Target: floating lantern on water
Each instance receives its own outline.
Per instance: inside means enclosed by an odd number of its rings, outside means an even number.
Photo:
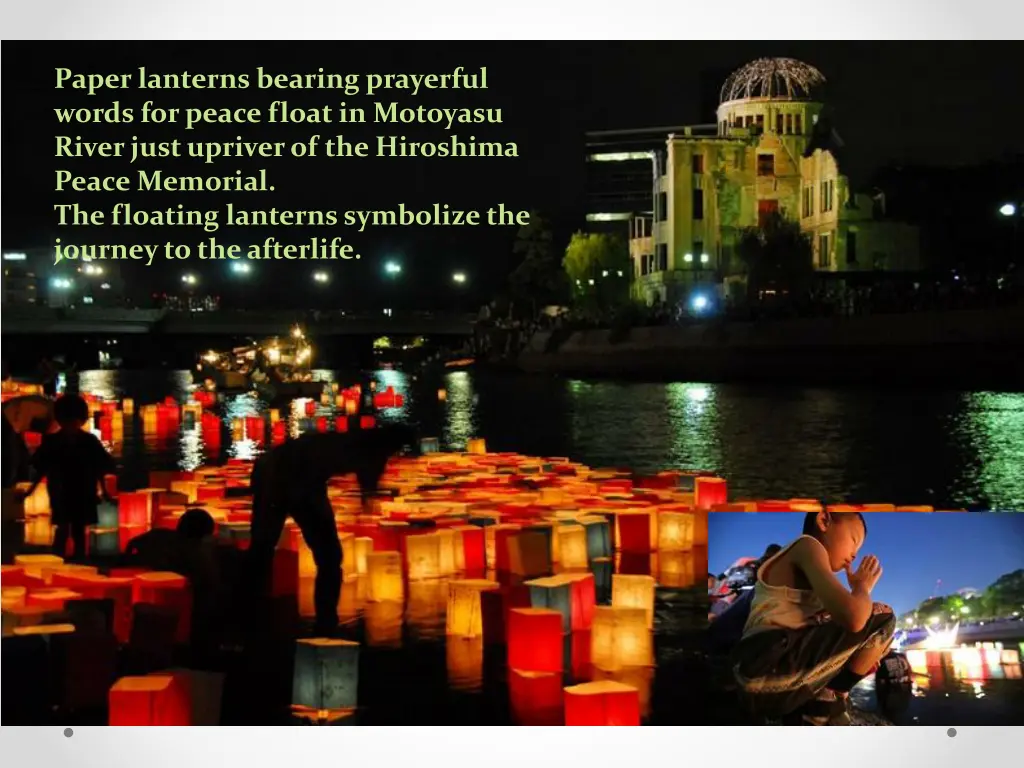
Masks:
[[[30,517],[26,518],[24,525],[24,543],[34,546],[51,547],[53,543],[55,534],[55,527],[52,523],[51,517],[48,515]]]
[[[0,605],[3,611],[7,611],[24,606],[26,601],[27,588],[23,586],[2,586],[0,589]]]
[[[587,529],[582,525],[564,525],[556,527],[555,536],[558,543],[558,553],[559,563],[562,568],[567,570],[576,569],[586,569],[588,565]]]
[[[692,587],[695,581],[695,557],[692,552],[672,551],[667,551],[658,554],[658,580],[660,584],[666,587],[678,589]]]
[[[526,582],[525,586],[529,588],[531,606],[535,608],[544,608],[557,611],[561,614],[563,625],[562,629],[563,633],[569,633],[572,629],[572,611],[571,588],[572,582],[561,576],[545,577]]]
[[[15,556],[15,564],[21,566],[26,575],[48,582],[52,574],[62,566],[64,562],[63,558],[55,555],[41,554],[24,554]]]
[[[413,535],[405,537],[406,559],[408,570],[409,581],[440,578],[440,538],[435,534],[425,534],[423,535]]]
[[[651,634],[647,626],[647,612],[641,608],[606,606],[596,606],[591,633],[591,661],[594,666],[606,670],[613,671],[632,666],[650,666],[653,661],[653,644]]]
[[[47,516],[51,514],[47,484],[45,480],[36,486],[31,495],[24,499],[24,513],[26,517]]]
[[[633,554],[641,554],[648,553],[652,550],[651,541],[651,513],[645,510],[619,512],[616,516],[616,535],[617,547],[621,552]]]
[[[508,615],[508,664],[511,669],[532,672],[561,672],[563,668],[563,617],[558,611],[539,608],[512,608]]]
[[[639,608],[645,610],[647,617],[647,629],[653,628],[654,601],[656,583],[652,577],[644,575],[635,575],[615,574],[612,578],[612,605],[618,607]]]
[[[452,528],[455,538],[455,565],[457,571],[470,573],[481,572],[486,569],[486,550],[485,533],[483,527],[471,526],[456,526]]]
[[[551,558],[551,544],[548,536],[536,530],[524,530],[514,533],[507,539],[508,564],[508,571],[515,575],[523,577],[534,577],[550,573],[552,569]]]
[[[133,588],[133,600],[135,604],[144,603],[169,609],[176,617],[175,640],[180,643],[188,642],[190,630],[192,602],[187,580],[178,574],[167,572],[147,572],[135,577]]]
[[[368,556],[373,550],[373,539],[369,537],[358,537],[354,539],[354,563],[348,567],[357,575],[366,575],[368,570]]]
[[[438,438],[429,437],[427,438],[422,438],[420,442],[420,449],[422,454],[434,454],[439,452],[440,448]]]
[[[612,553],[610,523],[605,517],[585,516],[578,519],[579,523],[584,526],[587,536],[587,544],[588,558],[592,560],[598,558],[610,557]]]
[[[694,481],[695,504],[698,508],[706,511],[719,504],[726,504],[728,500],[727,484],[725,479],[716,477],[697,476]]]
[[[446,621],[446,635],[464,638],[483,638],[483,626],[481,592],[499,589],[498,582],[480,579],[467,579],[463,580],[452,580],[449,584]]]
[[[692,548],[695,519],[693,514],[685,512],[663,512],[657,516],[658,526],[658,551],[684,551]]]
[[[357,705],[359,643],[338,639],[314,638],[299,640],[296,644],[292,697],[293,710],[308,710],[316,714],[319,719],[326,719],[331,714],[355,709]]]
[[[466,452],[470,454],[483,455],[487,453],[486,442],[483,438],[471,438],[467,443]]]
[[[126,677],[119,680],[111,687],[109,695],[109,726],[191,726],[191,708],[184,686],[172,675],[152,675],[143,677]]]
[[[367,554],[367,573],[369,580],[369,586],[367,598],[369,602],[402,602],[404,598],[404,591],[401,553],[396,551],[380,551]]]
[[[603,680],[565,687],[565,726],[640,726],[639,691],[634,687],[613,681]]]

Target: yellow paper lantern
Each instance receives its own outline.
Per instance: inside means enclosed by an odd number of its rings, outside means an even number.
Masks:
[[[443,527],[435,532],[439,540],[439,576],[450,576],[456,572],[456,556],[455,547],[457,539],[454,531]]]
[[[662,512],[656,516],[658,523],[658,540],[657,547],[659,551],[682,551],[691,549],[693,545],[693,538],[695,523],[695,518],[692,513],[682,512]]]
[[[188,503],[196,503],[198,500],[198,491],[203,482],[196,480],[176,480],[171,482],[170,491],[181,494],[186,497]]]
[[[656,582],[653,577],[644,575],[636,575],[614,574],[612,578],[612,606],[616,607],[644,609],[646,616],[646,625],[648,629],[653,628],[654,604]]]
[[[402,602],[404,598],[404,590],[402,572],[401,552],[391,551],[380,551],[367,554],[367,573],[369,580],[369,586],[367,598],[370,603],[386,602]]]
[[[409,536],[405,539],[408,571],[408,577],[410,581],[440,578],[440,538],[434,533],[429,534]]]
[[[543,533],[536,531],[521,531],[509,537],[508,541],[509,561],[509,569],[512,574],[523,577],[535,577],[552,573],[551,548],[548,537]]]
[[[50,516],[51,512],[48,491],[46,483],[40,483],[33,491],[31,495],[24,499],[23,506],[25,517]]]
[[[476,692],[480,690],[483,682],[483,638],[449,637],[446,643],[446,664],[449,687],[454,690]]]
[[[63,563],[63,558],[55,555],[41,554],[25,554],[15,556],[15,564],[23,567],[26,574],[36,578],[42,579],[48,583],[52,573],[58,570]]]
[[[38,605],[22,605],[4,609],[2,613],[2,631],[4,635],[12,635],[15,628],[39,625],[43,623],[44,619],[51,609],[47,607]]]
[[[367,560],[368,556],[373,550],[373,539],[369,537],[357,537],[354,542],[355,560],[355,574],[362,576],[367,574]]]
[[[497,559],[496,538],[498,530],[520,530],[522,526],[511,524],[497,524],[484,527],[485,535],[485,544],[487,564],[487,568],[492,569],[497,568]]]
[[[584,525],[561,525],[556,527],[554,538],[557,542],[559,563],[564,570],[584,569],[588,568],[587,534]]]
[[[36,635],[45,635],[70,634],[75,632],[75,627],[71,624],[48,624],[50,625],[36,624],[38,625],[22,626],[13,628],[13,634],[17,636]]]
[[[339,533],[339,540],[342,550],[342,573],[345,581],[358,577],[356,562],[355,545],[355,535],[351,533]]]
[[[467,441],[467,453],[478,455],[482,455],[487,453],[486,442],[483,438],[474,438]]]
[[[609,671],[615,671],[628,667],[640,667],[651,666],[653,662],[653,645],[652,634],[647,626],[647,612],[641,608],[610,606],[596,606],[591,637],[591,663],[597,668]]]
[[[446,619],[446,634],[450,636],[469,638],[482,637],[483,631],[481,600],[481,592],[499,589],[498,582],[480,579],[465,579],[449,581],[449,589]]]
[[[20,586],[14,586],[10,587],[0,587],[0,607],[5,611],[24,606],[26,598],[27,591],[26,587]]]
[[[666,551],[658,554],[658,577],[659,583],[666,587],[679,589],[692,587],[695,583],[696,555],[692,551]]]
[[[447,597],[448,591],[446,582],[435,580],[409,581],[405,615],[405,625],[417,639],[435,639],[445,636]]]
[[[131,398],[124,398],[122,401],[122,411],[124,415],[129,416],[134,415],[134,400]]]
[[[45,515],[26,518],[24,525],[24,540],[26,544],[34,546],[42,546],[49,547],[53,544],[55,533],[55,527],[52,523],[51,518],[48,514]]]

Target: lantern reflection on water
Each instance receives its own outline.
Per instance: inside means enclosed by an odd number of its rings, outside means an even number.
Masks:
[[[301,639],[296,642],[292,695],[292,708],[302,708],[325,714],[355,709],[357,705],[359,654],[359,644],[351,641],[323,638]]]
[[[658,554],[658,582],[665,587],[680,589],[692,587],[695,581],[695,564],[696,556],[693,551],[666,551]]]
[[[640,724],[640,711],[638,690],[634,687],[610,680],[603,680],[565,687],[565,726],[636,726]]]
[[[481,592],[499,589],[498,582],[480,579],[467,579],[465,580],[452,580],[449,584],[449,591],[446,620],[446,632],[449,636],[465,638],[483,638],[483,628]]]
[[[471,638],[450,636],[446,643],[446,666],[449,685],[453,690],[475,691],[480,689],[483,683],[483,653],[484,645],[482,637]]]
[[[367,554],[367,572],[369,580],[369,586],[367,598],[370,602],[402,602],[404,598],[404,588],[402,574],[401,554],[396,551],[380,551]]]
[[[368,603],[365,607],[363,613],[363,622],[366,643],[372,647],[393,648],[400,647],[402,643],[403,615],[403,604],[395,602],[380,602],[378,603]]]
[[[563,703],[562,676],[560,672],[536,672],[511,669],[509,673],[509,690],[511,709],[514,721],[520,726],[548,726],[561,725],[563,718]]]

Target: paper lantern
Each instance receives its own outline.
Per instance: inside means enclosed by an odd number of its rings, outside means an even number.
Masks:
[[[191,726],[191,708],[184,685],[173,675],[157,675],[141,677],[126,677],[119,680],[111,687],[109,695],[109,726]]]
[[[36,486],[31,495],[25,498],[23,504],[24,513],[26,517],[47,516],[51,514],[47,484],[45,480]]]
[[[537,608],[545,608],[558,611],[562,617],[562,633],[569,633],[572,629],[571,581],[559,576],[530,580],[524,584],[529,589],[531,606]]]
[[[594,666],[603,669],[613,671],[632,666],[650,666],[653,662],[653,643],[651,633],[647,626],[647,612],[641,608],[609,606],[596,606],[591,633],[591,661]]]
[[[23,586],[3,586],[0,590],[0,606],[4,612],[16,608],[23,607],[26,603],[27,588]]]
[[[358,537],[354,539],[354,562],[349,566],[349,570],[358,576],[366,575],[368,570],[367,560],[368,556],[373,550],[373,539],[369,537]]]
[[[422,454],[429,454],[438,453],[440,449],[438,438],[422,438],[420,442],[420,449]]]
[[[15,564],[23,567],[25,574],[48,582],[51,575],[63,565],[63,558],[55,555],[39,554],[15,555]]]
[[[595,577],[591,572],[583,573],[564,574],[559,576],[570,584],[570,593],[572,628],[573,632],[591,629],[596,603]]]
[[[578,520],[585,528],[587,536],[587,545],[588,559],[592,560],[596,558],[610,557],[612,553],[610,523],[604,517],[583,517]]]
[[[414,639],[424,640],[442,638],[445,633],[445,617],[448,600],[448,583],[438,580],[409,581],[404,619],[405,625]]]
[[[49,637],[55,635],[70,634],[75,632],[75,627],[70,624],[32,624],[34,625],[18,626],[11,631],[13,635],[17,636],[40,635]],[[51,610],[47,608],[46,611]]]
[[[673,551],[684,551],[692,548],[695,519],[693,514],[685,512],[662,512],[656,516],[658,524],[658,550],[662,552]]]
[[[509,557],[508,542],[511,536],[521,531],[521,526],[510,524],[499,524],[485,528],[485,537],[487,552],[488,567],[504,572],[509,572]]]
[[[713,506],[728,503],[727,483],[724,478],[699,476],[695,478],[694,483],[695,504],[700,509],[707,511]]]
[[[2,630],[4,635],[11,634],[18,628],[42,625],[48,609],[42,606],[18,605],[3,609],[2,618]]]
[[[299,532],[297,542],[298,552],[298,577],[301,579],[315,577],[317,569],[313,555],[311,550]]]
[[[647,629],[653,628],[654,605],[656,582],[652,577],[643,575],[633,575],[615,574],[612,578],[612,605],[618,607],[643,609],[646,613]]]
[[[563,619],[561,613],[553,610],[538,608],[512,608],[508,615],[508,664],[511,669],[535,672],[561,672],[563,668]]]
[[[482,438],[474,438],[467,441],[467,453],[471,454],[482,455],[487,454],[486,441]]]
[[[59,612],[63,610],[67,601],[79,599],[82,596],[77,592],[68,589],[55,588],[49,589],[34,590],[27,595],[26,604],[30,606],[40,606],[51,612]]]
[[[694,516],[695,520],[694,531],[694,537],[693,542],[695,547],[706,547],[708,543],[708,511],[695,511]]]
[[[32,546],[52,547],[55,535],[55,527],[52,523],[51,517],[48,514],[39,516],[27,517],[24,524],[24,543]]]
[[[523,577],[534,577],[551,573],[552,569],[550,540],[546,534],[532,529],[515,532],[508,538],[508,571],[515,575]]]
[[[439,576],[449,576],[455,573],[456,569],[456,537],[454,532],[450,529],[438,529],[435,534],[439,540]]]
[[[639,691],[634,687],[613,681],[605,680],[585,683],[564,688],[565,726],[639,726],[640,720]]]
[[[480,579],[466,579],[464,580],[452,580],[449,585],[446,620],[446,634],[453,637],[470,638],[483,638],[483,628],[481,592],[499,589],[498,582]]]
[[[118,498],[118,511],[119,525],[150,527],[152,520],[152,514],[153,498],[151,494],[143,492],[126,492],[120,494]]]
[[[637,554],[647,553],[651,551],[651,514],[648,510],[622,512],[616,515],[616,539],[619,550],[624,553]]]
[[[369,602],[402,602],[404,598],[404,587],[402,573],[402,564],[401,553],[394,551],[371,552],[367,556],[367,573],[369,580],[369,586],[367,598]]]
[[[561,672],[535,672],[512,669],[509,673],[509,683],[510,707],[514,722],[522,726],[554,726],[561,725],[563,720],[563,680]]]
[[[588,565],[587,529],[582,525],[563,525],[557,527],[555,536],[558,543],[558,557],[560,566],[565,570],[578,569],[586,569]]]
[[[435,534],[408,536],[405,539],[407,569],[409,581],[439,578],[440,574],[440,538]]]
[[[296,644],[292,697],[292,707],[307,708],[318,712],[326,712],[355,709],[357,705],[359,643],[336,639],[315,638],[298,640]]]
[[[614,561],[610,558],[598,558],[591,561],[590,570],[594,577],[596,597],[598,603],[608,603],[611,601],[612,579],[614,572]]]
[[[150,572],[141,574],[135,577],[133,587],[133,604],[144,603],[168,608],[177,618],[175,640],[180,643],[188,643],[191,625],[192,600],[187,580],[178,574],[167,572]]]
[[[456,571],[470,573],[483,572],[486,568],[486,551],[485,532],[482,527],[471,525],[467,526],[456,526],[451,529],[456,536],[455,549]]]

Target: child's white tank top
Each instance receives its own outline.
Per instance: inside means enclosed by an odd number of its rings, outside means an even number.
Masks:
[[[758,570],[754,595],[749,615],[743,631],[743,638],[759,632],[779,628],[796,629],[812,624],[812,617],[824,611],[824,606],[812,590],[804,590],[781,586],[768,585],[763,579],[763,575],[770,566],[786,554],[796,543],[805,538],[810,539],[820,546],[816,539],[805,535],[797,539],[761,565]]]

